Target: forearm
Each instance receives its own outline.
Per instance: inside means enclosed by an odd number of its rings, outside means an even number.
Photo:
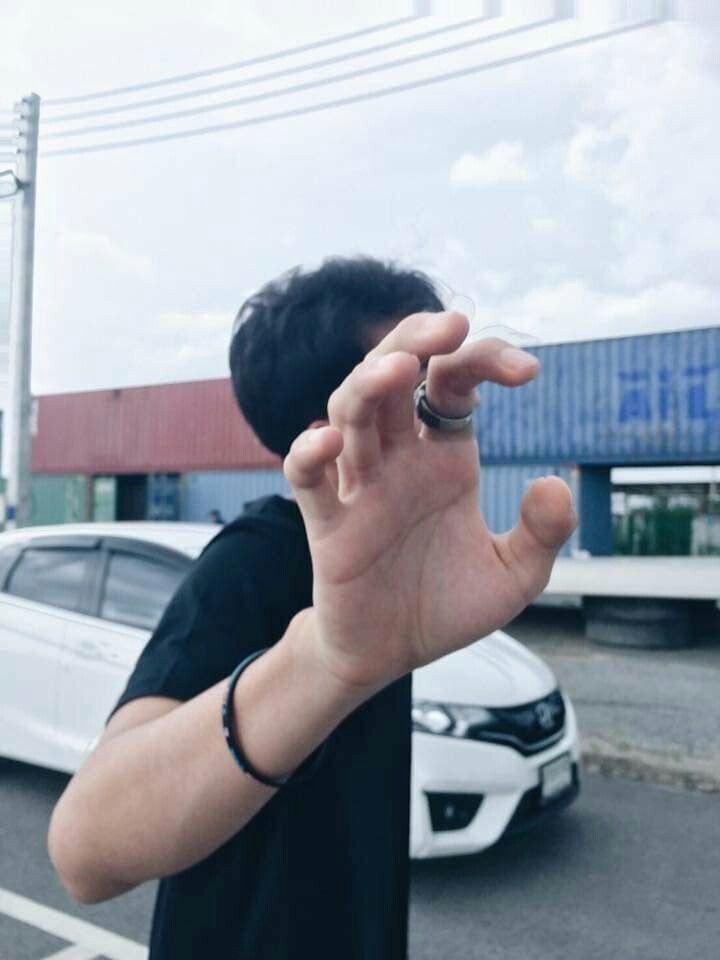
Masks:
[[[63,881],[80,900],[95,901],[108,898],[149,879],[176,873],[207,857],[246,824],[275,793],[241,771],[229,751],[222,730],[221,707],[228,683],[224,680],[202,694],[151,721],[117,734],[95,752],[71,781],[54,811],[50,832],[50,852]],[[352,710],[375,691],[348,687],[332,677],[315,657],[312,613],[297,616],[280,642],[245,669],[234,690],[235,731],[242,749],[258,770],[273,778],[291,773]]]

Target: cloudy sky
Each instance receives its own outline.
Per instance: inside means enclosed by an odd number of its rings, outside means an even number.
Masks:
[[[224,376],[232,317],[245,295],[282,270],[335,254],[372,253],[422,267],[474,305],[476,326],[506,325],[544,341],[592,338],[717,324],[720,317],[720,182],[718,164],[720,97],[720,20],[706,18],[713,2],[677,2],[680,20],[400,93],[272,122],[131,148],[42,158],[39,165],[33,391],[39,393]],[[68,6],[46,0],[3,0],[0,39],[0,109],[31,90],[50,100],[221,66],[432,9],[432,15],[313,51],[122,97],[43,107],[44,151],[179,131],[290,110],[514,57],[641,19],[659,5],[653,0],[579,3],[581,18],[517,31],[551,14],[551,0],[505,1],[502,17],[300,72],[134,111],[56,122],[60,116],[252,78],[456,24],[481,13],[482,3],[368,0],[364,3],[212,0],[187,5],[171,0],[79,0]],[[51,133],[201,107],[260,93],[267,98],[167,121],[55,139]],[[382,64],[382,70],[277,96],[279,88]],[[0,266],[6,236],[6,204],[0,206]],[[394,67],[387,63],[421,53],[433,55]]]

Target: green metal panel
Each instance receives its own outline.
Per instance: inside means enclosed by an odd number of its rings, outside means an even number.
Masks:
[[[112,521],[116,520],[117,502],[117,482],[115,476],[97,476],[92,479],[92,520],[97,521]]]
[[[688,507],[668,508],[661,506],[656,506],[650,509],[634,510],[621,517],[616,516],[613,523],[614,545],[614,552],[621,555],[654,556],[687,556],[691,554],[692,530],[694,511]]]
[[[30,525],[36,525],[79,522],[88,520],[88,502],[89,482],[87,477],[80,475],[34,475],[31,480],[31,508]]]
[[[720,502],[712,486],[700,485],[659,485],[617,487],[613,493],[613,533],[614,553],[621,555],[654,556],[720,555]]]

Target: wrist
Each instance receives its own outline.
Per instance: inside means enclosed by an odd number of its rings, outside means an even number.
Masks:
[[[282,642],[287,641],[293,655],[302,665],[299,671],[310,670],[314,679],[314,685],[324,691],[328,703],[347,714],[377,693],[386,685],[387,681],[366,682],[350,675],[336,664],[322,639],[315,608],[311,607],[298,612],[291,622]]]

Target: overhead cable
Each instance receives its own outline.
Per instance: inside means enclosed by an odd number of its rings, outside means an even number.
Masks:
[[[220,66],[164,78],[152,81],[134,84],[73,96],[46,99],[42,102],[45,107],[76,103],[120,95],[198,79],[255,65],[310,51],[361,37],[373,33],[398,27],[415,21],[426,15],[412,15],[364,28],[251,58]]]
[[[199,136],[231,129],[239,129],[315,113],[433,85],[544,56],[624,34],[662,22],[661,18],[651,18],[614,28],[595,34],[566,41],[537,50],[530,51],[441,74],[371,91],[277,112],[219,124],[128,140],[104,142],[81,146],[42,151],[40,156],[46,157],[100,152]]]
[[[404,45],[411,44],[447,33],[465,29],[487,21],[489,16],[479,16],[426,31],[337,55],[268,72],[262,74],[173,94],[167,96],[141,100],[80,112],[51,116],[43,120],[44,126],[92,117],[162,105],[168,103],[218,93],[227,90],[277,79],[329,66],[349,60],[381,52]]]
[[[554,23],[554,18],[547,18],[497,33],[478,37],[393,60],[277,89],[242,97],[152,116],[124,120],[53,132],[44,135],[43,141],[168,121],[276,98],[347,81],[450,54],[492,41],[503,39]]]

